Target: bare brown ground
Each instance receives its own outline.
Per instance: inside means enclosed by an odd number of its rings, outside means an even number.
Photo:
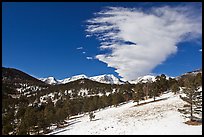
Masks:
[[[197,126],[200,125],[202,125],[202,122],[198,121],[193,121],[189,120],[189,121],[184,122],[185,124]]]

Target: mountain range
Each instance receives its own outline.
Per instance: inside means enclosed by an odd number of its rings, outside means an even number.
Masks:
[[[112,74],[106,74],[95,76],[89,77],[83,74],[79,75],[74,76],[59,80],[54,77],[51,76],[46,78],[37,78],[40,80],[48,84],[53,85],[60,84],[64,84],[81,79],[87,79],[98,82],[102,83],[111,84],[123,84],[127,83],[123,81],[116,77]],[[140,82],[140,83],[153,82],[156,80],[156,76],[152,75],[146,75],[139,77],[135,80],[127,81],[132,84],[136,84]],[[200,69],[196,70],[184,73],[183,75],[191,74],[197,75],[196,74],[203,71],[201,70],[203,69]],[[165,77],[168,79],[170,78],[169,76]],[[182,75],[177,77],[176,78],[183,76]],[[171,78],[175,78],[173,77],[171,77]]]
[[[147,76],[140,77],[134,81],[124,82],[121,81],[113,75],[109,74],[100,75],[98,76],[88,77],[85,75],[79,75],[64,79],[60,80],[55,79],[54,77],[42,78],[39,79],[29,75],[19,70],[12,68],[8,68],[2,67],[2,118],[4,122],[3,127],[4,134],[23,134],[25,130],[30,132],[31,127],[35,127],[36,123],[41,124],[45,124],[43,130],[43,127],[39,127],[40,133],[41,131],[45,134],[49,131],[45,130],[48,129],[54,123],[60,126],[59,122],[61,123],[67,115],[73,116],[82,113],[84,113],[107,107],[113,105],[117,106],[117,104],[127,102],[133,99],[135,96],[138,88],[142,88],[141,93],[144,95],[152,96],[153,90],[149,89],[157,78],[157,76],[145,75]],[[185,73],[183,75],[179,76],[174,79],[168,80],[166,85],[170,88],[173,83],[176,82],[181,86],[184,81],[191,75],[194,77],[200,76],[199,82],[201,86],[202,69],[194,71]],[[141,97],[143,101],[145,97]],[[150,84],[146,82],[153,82]],[[135,83],[142,83],[140,84],[133,84]],[[25,120],[22,123],[21,120]],[[21,125],[25,123],[25,126]],[[27,129],[27,125],[30,125]],[[162,76],[158,76],[159,78]]]
[[[48,84],[54,85],[57,84],[64,84],[74,81],[81,79],[87,79],[98,82],[102,83],[111,84],[123,84],[125,83],[118,78],[111,74],[107,74],[96,76],[89,77],[83,74],[79,75],[73,76],[72,77],[63,79],[61,80],[57,80],[57,79],[53,77],[44,78],[40,78],[38,79]]]

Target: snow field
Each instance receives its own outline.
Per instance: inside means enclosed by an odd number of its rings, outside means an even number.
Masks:
[[[192,126],[184,124],[185,120],[181,113],[176,110],[185,103],[179,98],[179,95],[174,95],[171,93],[167,93],[155,99],[164,99],[159,101],[146,104],[138,106],[134,106],[138,103],[133,103],[133,101],[129,101],[128,103],[121,105],[117,107],[109,107],[102,110],[98,110],[94,113],[96,118],[92,121],[89,120],[89,116],[87,114],[83,115],[80,115],[74,119],[68,120],[71,124],[69,126],[55,131],[49,134],[64,135],[70,135],[74,134],[81,135],[90,135],[94,134],[99,135],[154,135],[184,135],[188,134],[195,135],[202,135],[202,125],[198,126]],[[139,102],[142,103],[152,101],[152,98],[147,100]]]

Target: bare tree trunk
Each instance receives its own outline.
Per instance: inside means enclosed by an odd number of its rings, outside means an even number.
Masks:
[[[192,97],[193,95],[191,90],[190,99],[190,119],[192,122],[193,118],[193,101]]]
[[[191,102],[190,107],[190,119],[192,122],[193,118],[193,106]]]

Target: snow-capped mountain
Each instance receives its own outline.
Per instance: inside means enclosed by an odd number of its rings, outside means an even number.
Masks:
[[[88,78],[94,81],[100,82],[100,83],[115,84],[123,84],[123,82],[118,78],[111,74],[107,74],[103,75],[95,76]]]
[[[198,69],[196,70],[187,72],[180,76],[189,75],[197,75],[198,73],[202,73],[202,69]]]
[[[101,82],[99,83],[114,84],[121,84],[125,83],[123,82],[118,78],[111,74],[106,74],[97,76],[89,77],[83,74],[79,75],[73,76],[72,77],[63,79],[62,80],[58,80],[53,77],[44,78],[40,78],[38,79],[48,84],[64,84],[74,81],[81,79],[88,79],[94,81]]]
[[[203,68],[192,71],[187,72],[179,76],[175,77],[176,80],[182,79],[181,78],[189,75],[193,75],[194,76],[198,74],[199,73],[203,74],[202,73],[202,69]]]
[[[60,84],[60,82],[53,77],[50,77],[46,78],[40,78],[38,79],[48,84]]]
[[[67,78],[60,80],[58,80],[61,84],[65,84],[71,82],[71,81],[75,81],[81,79],[86,79],[84,78],[88,79],[88,77],[86,75],[82,74],[80,75],[72,76],[71,78]]]
[[[156,76],[150,75],[146,75],[144,76],[138,77],[136,80],[128,81],[132,84],[136,84],[140,82],[144,83],[149,82],[154,82],[156,80]]]
[[[144,76],[139,77],[135,80],[129,81],[128,82],[132,84],[143,83],[152,82],[156,81],[156,76],[150,75],[146,75]],[[169,78],[173,78],[175,77],[171,77],[166,75],[166,79],[169,80]]]
[[[79,75],[73,76],[72,77],[59,80],[58,80],[53,77],[44,78],[40,78],[38,79],[48,84],[64,84],[74,81],[81,79],[87,79],[98,82],[102,83],[111,84],[122,84],[126,83],[120,80],[120,79],[116,77],[112,74],[107,74],[95,76],[89,77],[83,74]],[[132,84],[136,84],[140,82],[144,83],[148,82],[152,82],[156,81],[156,76],[150,75],[147,75],[139,77],[135,80],[127,81]],[[169,76],[166,76],[167,81],[169,78]],[[171,78],[173,78],[172,76]]]

